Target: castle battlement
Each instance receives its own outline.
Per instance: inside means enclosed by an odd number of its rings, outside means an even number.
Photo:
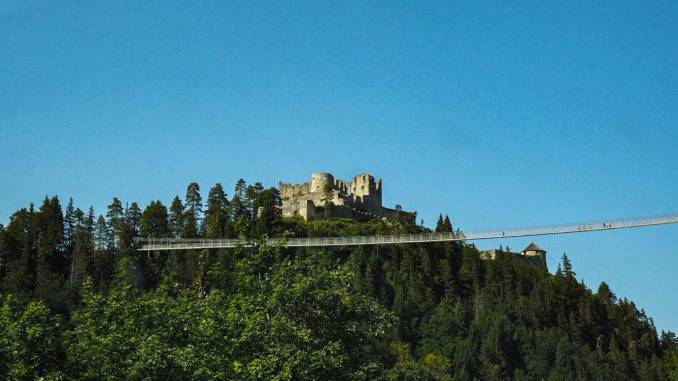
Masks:
[[[283,216],[301,215],[306,220],[312,220],[321,215],[320,211],[316,215],[316,209],[320,210],[324,209],[326,185],[331,189],[333,207],[332,216],[338,218],[365,219],[371,217],[391,218],[395,210],[382,207],[382,180],[375,181],[374,176],[364,173],[354,176],[351,182],[348,183],[336,178],[330,173],[314,173],[311,177],[311,181],[297,184],[279,182],[279,192],[282,199],[282,206]]]

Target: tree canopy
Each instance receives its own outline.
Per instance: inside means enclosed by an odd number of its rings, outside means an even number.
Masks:
[[[105,214],[96,215],[92,207],[81,210],[70,199],[63,215],[58,197],[46,197],[37,209],[32,205],[14,212],[7,227],[0,225],[0,379],[62,379],[425,380],[539,380],[593,379],[678,380],[678,340],[672,331],[657,333],[652,319],[627,298],[618,298],[604,281],[594,292],[575,279],[574,265],[564,253],[554,276],[542,265],[526,264],[507,250],[498,250],[494,259],[484,259],[474,245],[464,242],[314,249],[285,247],[285,237],[372,235],[429,231],[416,223],[416,215],[399,212],[392,222],[379,219],[359,223],[348,220],[307,221],[280,216],[280,196],[275,188],[264,189],[259,182],[249,186],[241,178],[230,201],[219,183],[210,189],[203,211],[197,183],[188,186],[185,202],[175,196],[169,209],[158,199],[143,208],[114,197]],[[146,237],[244,237],[259,243],[265,237],[281,237],[278,245],[202,251],[136,252],[131,239],[136,234]],[[441,215],[435,230],[439,232],[452,232],[450,217]]]

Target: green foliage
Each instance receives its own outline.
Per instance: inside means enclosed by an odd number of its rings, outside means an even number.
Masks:
[[[246,182],[242,178],[238,180],[235,186],[235,191],[234,196],[231,202],[232,206],[233,206],[234,220],[238,220],[240,218],[249,219],[248,214],[247,205],[247,201],[245,197],[246,186]]]
[[[118,247],[121,234],[124,227],[124,212],[121,201],[117,198],[113,198],[113,202],[108,206],[108,211],[106,215],[108,221],[108,225],[111,229],[115,242]]]
[[[375,373],[379,366],[363,354],[367,344],[383,335],[393,320],[385,310],[368,297],[351,292],[349,279],[343,272],[316,265],[318,257],[313,255],[302,259],[283,259],[282,247],[261,247],[247,252],[236,265],[234,275],[239,285],[237,292],[214,289],[202,297],[179,290],[177,295],[171,295],[169,286],[162,286],[151,292],[141,292],[126,283],[106,297],[94,293],[88,283],[83,290],[83,307],[75,313],[72,320],[74,326],[68,351],[74,370],[86,378],[174,379],[179,378],[215,379],[362,379]],[[127,278],[130,264],[123,263],[120,278]]]
[[[42,302],[21,303],[9,294],[3,299],[0,309],[0,379],[36,379],[40,378],[57,379],[63,376],[62,368],[65,354],[62,348],[63,341],[62,337],[63,325],[60,319],[52,314]]]
[[[453,232],[453,228],[451,222],[451,221],[448,215],[447,214],[443,220],[442,214],[440,214],[434,231],[438,233],[440,232],[451,233]]]
[[[260,193],[258,203],[258,216],[255,235],[271,234],[277,226],[279,226],[282,215],[282,211],[281,206],[282,204],[278,190],[275,188],[271,188],[264,190]]]
[[[183,227],[182,225],[181,236],[183,238],[199,238],[199,219],[201,218],[202,208],[202,199],[199,192],[199,187],[197,183],[191,183],[187,189],[184,206],[185,208],[182,218]]]
[[[105,219],[103,215],[99,215],[96,223],[96,227],[94,239],[95,244],[98,249],[103,249],[110,248],[113,246],[111,234]]]
[[[189,211],[197,216],[198,214],[202,212],[202,198],[200,194],[200,186],[196,183],[191,183],[187,188],[185,199],[185,211]]]
[[[170,231],[168,221],[169,218],[167,208],[159,201],[153,201],[149,204],[141,215],[139,224],[140,226],[140,236],[145,237],[168,237]]]
[[[230,213],[229,202],[224,192],[221,184],[217,183],[212,189],[210,189],[206,205],[205,217],[203,221],[204,225],[202,229],[206,238],[219,238],[226,237],[230,220]]]
[[[644,379],[663,380],[678,379],[678,340],[673,332],[663,332],[659,338],[651,318],[625,298],[619,299],[603,281],[595,293],[576,280],[573,265],[565,253],[554,276],[543,267],[518,262],[513,255],[500,249],[493,260],[482,260],[476,247],[464,242],[314,249],[263,245],[265,236],[296,237],[379,235],[429,231],[416,223],[416,215],[397,209],[393,221],[375,220],[364,222],[336,219],[306,222],[301,218],[281,218],[278,190],[240,180],[230,202],[219,183],[209,191],[203,219],[198,184],[189,185],[185,204],[176,196],[168,210],[160,201],[153,201],[141,212],[136,203],[126,204],[114,197],[105,217],[96,218],[92,207],[86,213],[69,202],[64,216],[57,197],[46,197],[38,211],[32,205],[13,214],[7,227],[0,226],[0,291],[5,295],[0,310],[0,379],[270,379],[495,380]],[[259,243],[259,247],[199,251],[137,252],[129,246],[137,230],[145,237],[242,237]],[[449,217],[440,215],[436,232],[453,232]]]
[[[573,277],[577,274],[572,270],[572,265],[567,256],[564,252],[562,258],[562,263],[563,275],[566,277],[571,278],[575,278]]]
[[[446,232],[451,233],[453,232],[453,228],[451,222],[451,221],[448,215],[446,215],[443,224],[442,228],[442,232]]]
[[[189,366],[195,353],[190,345],[190,333],[185,329],[197,323],[192,317],[190,300],[169,296],[167,288],[161,287],[151,293],[141,293],[126,283],[106,297],[94,293],[90,283],[86,283],[83,289],[83,307],[76,311],[72,319],[73,329],[70,333],[68,354],[72,370],[86,379],[145,379],[149,378],[158,379],[187,378],[190,374]]]
[[[332,216],[332,212],[334,204],[332,203],[333,197],[333,192],[332,188],[329,184],[325,184],[322,190],[323,194],[321,200],[323,207],[323,220],[329,220]]]
[[[139,235],[139,224],[141,216],[141,211],[139,207],[136,202],[132,202],[128,209],[126,211],[125,216],[127,225],[130,233],[133,238]]]
[[[183,204],[181,200],[178,195],[174,198],[170,207],[170,211],[168,221],[168,227],[172,237],[176,238],[180,237],[181,233],[183,230]]]

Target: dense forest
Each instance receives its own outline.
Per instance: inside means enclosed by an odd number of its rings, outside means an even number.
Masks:
[[[678,340],[673,332],[657,333],[651,318],[626,298],[618,298],[604,282],[594,292],[578,281],[572,264],[564,253],[554,276],[545,268],[514,261],[512,254],[499,249],[494,260],[484,260],[474,245],[466,242],[315,249],[285,247],[284,237],[391,234],[427,231],[413,213],[397,213],[391,221],[376,220],[359,223],[347,220],[304,221],[300,218],[281,218],[278,190],[239,180],[230,200],[220,184],[210,189],[204,203],[197,183],[190,184],[183,199],[177,196],[168,205],[156,200],[144,207],[114,198],[104,214],[97,215],[93,208],[79,209],[70,198],[64,209],[56,196],[13,213],[7,226],[0,225],[0,379],[301,380],[678,380]],[[138,237],[239,237],[261,243],[263,237],[281,237],[280,244],[217,250],[156,252],[137,251],[133,238]],[[453,229],[450,219],[441,215],[434,230],[446,232]]]

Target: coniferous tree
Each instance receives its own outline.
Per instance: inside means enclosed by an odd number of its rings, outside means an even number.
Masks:
[[[71,197],[65,211],[64,220],[64,242],[66,246],[70,246],[72,243],[72,238],[75,225],[75,220],[74,213],[75,211],[73,202],[73,198]]]
[[[564,276],[569,278],[573,278],[576,274],[572,269],[572,265],[566,254],[567,253],[563,253],[562,260],[562,265],[563,265],[562,269],[564,273]]]
[[[107,223],[112,233],[114,240],[114,246],[119,247],[120,243],[120,239],[124,223],[124,218],[125,216],[122,204],[119,199],[114,197],[112,204],[108,205],[108,210],[106,215],[107,219]]]
[[[453,232],[453,228],[449,217],[450,216],[446,215],[443,223],[442,232],[451,233]]]
[[[189,238],[196,238],[199,234],[199,224],[200,214],[202,211],[202,199],[199,192],[199,187],[197,183],[190,183],[187,189],[184,208],[183,225],[182,237]]]
[[[182,238],[198,238],[199,236],[198,222],[195,214],[190,211],[184,215],[183,222],[184,226],[181,235]]]
[[[34,287],[35,267],[35,250],[33,242],[31,222],[34,213],[32,205],[29,209],[23,208],[16,212],[10,217],[10,221],[3,235],[3,242],[1,246],[0,256],[0,263],[5,273],[4,281],[2,285],[2,290],[12,293],[25,294],[32,292]]]
[[[324,220],[329,220],[332,215],[332,210],[334,205],[332,201],[333,197],[333,190],[329,184],[325,184],[323,188],[323,195],[321,201],[323,204],[324,216]]]
[[[246,204],[248,208],[250,216],[253,218],[256,218],[258,211],[258,204],[260,200],[260,196],[264,189],[261,182],[257,182],[252,186],[248,186],[245,192]]]
[[[156,238],[167,237],[169,233],[168,215],[167,208],[159,201],[152,201],[146,208],[140,217],[139,226],[140,236],[151,238],[151,237]]]
[[[436,225],[435,230],[436,233],[443,232],[443,226],[444,224],[442,214],[440,214]]]
[[[55,307],[59,304],[58,299],[58,294],[63,277],[66,271],[63,266],[63,253],[61,250],[63,239],[63,217],[58,198],[55,196],[50,199],[46,197],[38,213],[34,213],[32,222],[36,235],[34,239],[37,246],[37,254],[35,270],[36,271],[35,284],[35,294],[37,297],[47,301],[50,306]]]
[[[74,222],[75,220],[74,234],[79,230],[77,229],[82,229],[85,224],[85,215],[83,211],[78,207],[77,206],[74,212]]]
[[[183,230],[183,217],[184,213],[183,210],[184,208],[181,199],[176,195],[170,207],[170,210],[168,222],[168,228],[171,235],[176,238],[180,237]]]
[[[55,264],[56,257],[60,254],[60,250],[63,240],[63,218],[61,209],[58,199],[55,195],[52,199],[46,197],[40,209],[39,213],[35,214],[35,218],[34,223],[36,224],[38,248],[39,262],[43,263],[50,267]]]
[[[257,234],[261,235],[264,234],[269,234],[272,232],[274,225],[282,218],[281,201],[280,196],[277,188],[269,188],[269,189],[262,191],[259,198],[259,210],[257,224]]]
[[[245,181],[242,178],[237,181],[235,188],[235,192],[231,204],[233,206],[234,220],[235,221],[243,218],[247,218],[247,208],[245,200],[245,194],[247,186]]]
[[[229,202],[221,184],[217,183],[214,187],[210,189],[206,203],[206,209],[204,215],[203,226],[202,230],[206,238],[220,238],[226,236],[230,222]]]
[[[402,225],[405,218],[404,214],[405,214],[402,210],[402,206],[396,203],[395,207],[395,211],[392,217],[393,222],[396,224],[398,229],[402,231]]]
[[[666,332],[662,329],[660,340],[662,350],[667,350],[678,351],[678,339],[676,336],[676,334],[671,331]]]
[[[87,233],[91,236],[93,235],[95,227],[95,215],[93,205],[89,207],[87,215],[85,219],[85,227],[87,231]]]
[[[185,207],[186,211],[190,211],[196,215],[196,218],[202,211],[202,198],[201,198],[199,185],[196,183],[190,183],[187,189],[185,200]]]
[[[112,236],[109,228],[103,215],[99,215],[97,219],[96,224],[94,239],[95,245],[98,250],[104,250],[112,246]]]
[[[132,202],[126,214],[126,221],[128,226],[131,230],[131,235],[136,237],[139,233],[139,223],[141,216],[141,211],[139,207],[136,202]]]
[[[119,234],[117,238],[118,242],[116,246],[121,249],[127,249],[131,247],[135,236],[139,236],[135,227],[137,227],[140,216],[140,210],[137,204],[133,201],[132,205],[126,204],[122,217],[119,222]]]
[[[245,190],[245,199],[244,197],[245,213],[244,218],[246,219],[248,228],[251,229],[254,227],[254,222],[257,216],[258,206],[258,200],[260,192],[263,188],[260,183],[256,182],[255,185],[249,185]]]
[[[481,260],[476,246],[464,242],[310,250],[267,246],[217,251],[190,251],[136,255],[133,251],[104,247],[106,221],[102,215],[95,222],[93,207],[86,213],[72,206],[72,245],[66,245],[66,222],[56,197],[46,198],[39,209],[22,209],[13,214],[7,227],[0,226],[0,374],[0,379],[139,378],[169,377],[219,379],[482,379],[644,379],[669,380],[678,377],[678,341],[671,331],[658,336],[651,318],[626,298],[618,299],[604,281],[595,294],[577,279],[565,253],[554,277],[543,267],[528,265],[501,253],[493,260]],[[247,213],[256,217],[246,234],[274,233],[290,227],[300,236],[365,235],[393,232],[399,224],[380,221],[349,223],[344,221],[310,222],[280,218],[279,196],[275,188],[258,191],[254,185],[244,199]],[[151,202],[138,219],[143,235],[160,235],[168,222],[167,210],[159,201]],[[208,196],[204,227],[209,232],[214,203]],[[123,231],[131,231],[131,206],[124,213]],[[121,270],[114,272],[114,264],[122,258]],[[52,319],[53,311],[69,320]],[[399,320],[387,319],[389,309]],[[179,200],[178,217],[184,209]]]
[[[86,217],[78,208],[76,212],[77,219],[80,221],[76,226],[68,282],[74,286],[80,286],[86,277],[88,265],[94,251],[95,246],[94,233],[95,229],[94,222],[94,212],[91,206]]]
[[[596,294],[603,302],[606,306],[609,306],[614,304],[617,300],[616,295],[612,292],[607,284],[603,281],[599,286],[599,287]]]

